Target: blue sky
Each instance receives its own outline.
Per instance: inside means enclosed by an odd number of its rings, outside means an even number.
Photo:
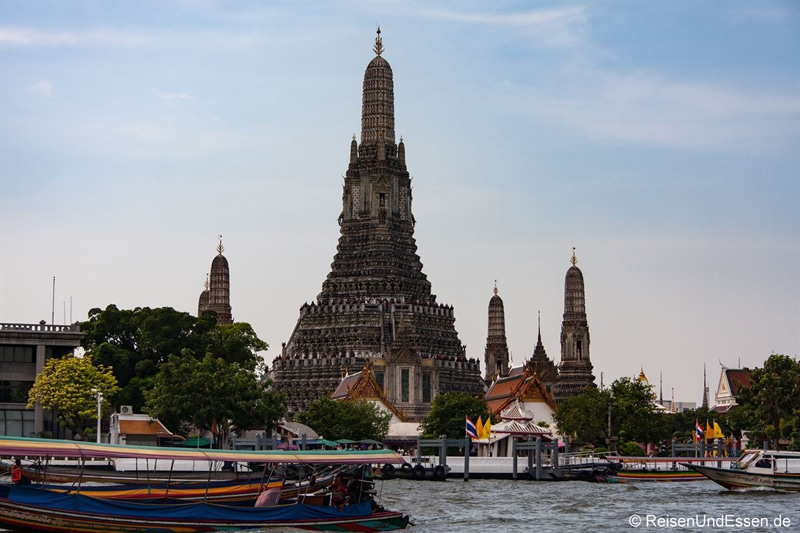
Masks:
[[[0,322],[31,323],[52,318],[52,277],[56,276],[55,321],[84,320],[91,307],[169,306],[193,313],[221,233],[231,266],[233,317],[250,323],[269,345],[268,362],[292,333],[300,305],[318,295],[336,249],[342,184],[353,134],[359,134],[362,74],[371,57],[377,23],[395,76],[396,133],[405,140],[409,172],[413,175],[417,249],[439,301],[455,307],[456,327],[470,357],[483,360],[488,304],[496,280],[505,305],[507,334],[514,364],[521,364],[534,351],[538,311],[547,355],[558,362],[564,278],[574,246],[586,283],[592,359],[599,384],[644,371],[655,385],[663,374],[664,397],[700,403],[704,363],[713,395],[720,366],[760,366],[772,351],[797,356],[800,348],[800,12],[797,2],[214,2],[55,2],[3,0],[0,4]]]

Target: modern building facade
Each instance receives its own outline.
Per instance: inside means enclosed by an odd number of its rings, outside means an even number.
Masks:
[[[343,181],[339,242],[330,271],[315,301],[300,308],[300,316],[292,333],[273,365],[274,388],[285,393],[290,417],[321,396],[331,394],[345,375],[358,372],[369,363],[376,380],[385,391],[388,399],[409,419],[418,419],[428,413],[431,402],[439,393],[463,391],[479,396],[485,391],[478,360],[468,359],[455,328],[455,315],[452,306],[439,303],[424,272],[415,241],[411,178],[406,165],[406,149],[403,140],[396,142],[395,127],[393,70],[385,58],[379,29],[373,49],[375,55],[366,68],[363,81],[361,130],[360,143],[353,137],[349,152],[349,164]]]
[[[38,374],[44,367],[47,360],[62,357],[72,352],[79,346],[84,336],[78,323],[70,325],[50,325],[43,321],[37,324],[0,323],[0,435],[20,437],[67,437],[63,429],[54,423],[51,413],[37,405],[32,409],[27,407],[28,394]]]

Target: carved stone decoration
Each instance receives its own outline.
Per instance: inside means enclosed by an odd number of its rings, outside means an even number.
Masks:
[[[380,55],[385,51],[379,34],[376,40],[376,56],[364,70],[361,142],[356,151],[351,144],[344,186],[351,191],[352,207],[346,205],[339,220],[340,236],[330,272],[314,302],[302,306],[297,324],[282,354],[274,362],[274,388],[287,394],[289,417],[302,410],[312,401],[335,390],[345,375],[361,371],[369,363],[381,362],[387,396],[393,402],[406,396],[410,401],[394,403],[414,421],[426,415],[435,396],[440,393],[463,391],[478,396],[485,392],[478,360],[466,358],[465,350],[455,329],[455,317],[452,307],[438,303],[422,267],[414,236],[414,219],[411,209],[411,179],[406,166],[405,149],[400,150],[395,142],[393,74],[390,64]]]
[[[594,386],[593,366],[590,360],[589,346],[590,342],[588,324],[585,303],[585,286],[582,271],[576,266],[577,260],[573,247],[572,265],[567,272],[565,280],[565,301],[561,335],[561,361],[558,366],[558,375],[553,391],[554,400],[558,403],[569,397],[580,394],[588,386]]]
[[[353,200],[352,205],[352,209],[353,215],[357,217],[361,208],[360,185],[353,185],[352,190],[352,196]]]
[[[217,247],[217,254],[212,261],[210,273],[207,277],[205,284],[205,289],[200,296],[198,306],[198,316],[207,310],[211,310],[217,313],[217,322],[220,324],[229,324],[233,322],[232,311],[230,303],[230,270],[228,262],[223,254],[224,248],[222,244],[222,235],[219,235],[219,243]]]

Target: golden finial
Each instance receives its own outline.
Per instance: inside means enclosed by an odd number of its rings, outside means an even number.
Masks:
[[[374,51],[376,55],[380,56],[384,50],[382,43],[380,26],[378,25],[377,29],[377,33],[373,50]]]
[[[222,242],[222,235],[220,234],[218,235],[219,239],[219,243],[217,247],[217,251],[219,255],[222,255],[224,248]]]
[[[494,290],[493,288],[494,295],[497,295],[498,293],[497,280],[494,280]]]
[[[575,266],[577,262],[576,251],[575,247],[573,247],[572,250],[573,251],[571,261],[572,265]]]

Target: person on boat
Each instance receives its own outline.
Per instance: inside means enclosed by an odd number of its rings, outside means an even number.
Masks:
[[[331,505],[337,507],[341,512],[348,503],[350,498],[349,494],[349,490],[346,485],[341,474],[337,474],[334,479],[334,481],[330,488],[331,496]]]
[[[10,476],[11,474],[11,480],[13,484],[30,484],[30,480],[24,475],[23,469],[21,463],[21,461],[18,457],[11,469]]]

